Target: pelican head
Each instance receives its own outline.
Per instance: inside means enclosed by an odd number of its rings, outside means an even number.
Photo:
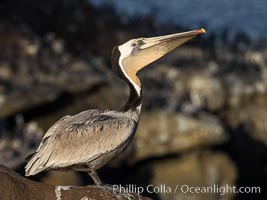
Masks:
[[[205,33],[205,29],[196,30],[185,32],[168,35],[148,38],[142,38],[132,39],[125,43],[119,46],[113,50],[112,62],[114,68],[116,61],[119,66],[121,70],[128,80],[137,87],[141,87],[140,81],[136,75],[138,71],[154,61],[155,61],[174,49],[179,46],[195,37],[196,36]],[[117,57],[117,59],[113,58]]]

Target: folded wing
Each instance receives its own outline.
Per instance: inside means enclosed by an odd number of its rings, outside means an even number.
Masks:
[[[131,119],[105,113],[98,110],[89,110],[74,116],[68,116],[64,117],[53,125],[46,133],[39,147],[30,160],[25,168],[27,176],[33,175],[50,168],[65,168],[77,164],[85,164],[98,157],[106,153],[108,153],[114,150],[124,143],[135,130],[136,122]]]

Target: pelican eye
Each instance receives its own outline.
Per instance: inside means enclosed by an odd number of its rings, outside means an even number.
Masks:
[[[131,44],[132,47],[136,47],[138,44],[135,42]]]

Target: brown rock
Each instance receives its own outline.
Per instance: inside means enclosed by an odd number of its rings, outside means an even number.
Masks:
[[[98,187],[94,186],[81,187],[61,186],[54,186],[36,182],[30,180],[23,177],[11,170],[7,168],[0,164],[0,188],[1,200],[19,199],[28,200],[49,200],[53,199],[62,200],[75,200],[80,199],[87,200],[91,199],[92,200],[99,200],[103,199],[104,200],[108,199],[113,200],[111,199],[117,200],[120,196],[120,199],[129,199],[129,196],[125,196],[113,193],[112,191],[107,191],[103,188]],[[130,194],[132,198],[143,200],[141,199],[150,199],[134,194]]]
[[[60,92],[56,87],[45,85],[40,84],[33,87],[26,87],[17,89],[10,92],[5,97],[4,95],[5,100],[0,105],[1,112],[0,113],[0,118],[3,119],[12,115],[22,112],[35,106],[41,105],[47,103],[55,101],[58,96],[59,96]]]
[[[200,200],[204,199],[207,200],[228,200],[233,199],[233,193],[226,193],[222,195],[218,192],[208,192],[198,193],[195,191],[191,192],[187,191],[189,187],[195,188],[199,187],[204,189],[210,187],[215,188],[219,188],[225,186],[234,186],[237,176],[237,170],[232,162],[225,154],[221,153],[200,152],[198,153],[186,154],[182,156],[177,158],[173,158],[166,160],[152,163],[151,166],[154,175],[152,180],[153,186],[158,187],[163,185],[168,186],[172,188],[172,193],[162,192],[157,194],[162,198],[160,199],[176,200],[185,199],[185,200],[189,199]]]
[[[189,83],[189,87],[190,95],[192,101],[195,106],[200,107],[204,107],[211,111],[217,111],[221,109],[224,105],[226,100],[226,97],[223,85],[219,79],[214,78],[206,76],[202,76],[198,75],[193,77]]]
[[[185,150],[202,146],[216,144],[223,142],[225,138],[224,130],[221,124],[217,120],[212,118],[207,115],[203,115],[201,118],[197,119],[181,114],[174,113],[163,111],[156,111],[152,112],[142,113],[139,126],[134,141],[135,149],[135,153],[134,160],[141,160],[152,157],[164,156],[176,153],[179,153]]]

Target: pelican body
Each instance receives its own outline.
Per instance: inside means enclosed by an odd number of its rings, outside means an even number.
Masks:
[[[142,104],[142,94],[141,83],[136,73],[146,66],[197,35],[205,33],[205,29],[200,29],[192,31],[157,37],[132,39],[125,43],[114,48],[112,54],[112,67],[115,73],[129,85],[130,91],[128,101],[119,110],[98,110],[100,109],[87,110],[73,116],[68,115],[62,118],[58,121],[47,131],[35,153],[33,153],[25,168],[26,176],[31,176],[46,170],[67,170],[69,169],[88,172],[91,177],[97,186],[103,185],[96,171],[126,149],[133,138],[137,128]]]

